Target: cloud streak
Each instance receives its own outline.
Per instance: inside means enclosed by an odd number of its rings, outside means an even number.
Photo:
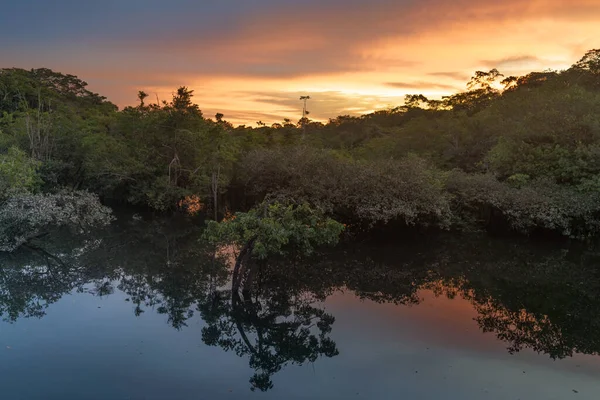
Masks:
[[[405,89],[413,90],[434,89],[440,89],[449,91],[453,91],[459,89],[456,85],[446,84],[437,82],[425,81],[418,81],[416,82],[387,82],[386,85],[391,87]]]

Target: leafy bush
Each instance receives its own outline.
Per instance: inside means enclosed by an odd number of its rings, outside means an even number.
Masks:
[[[371,226],[377,223],[386,223],[390,221],[402,221],[410,225],[418,223],[426,224],[433,223],[447,227],[450,220],[448,197],[445,195],[443,174],[430,167],[425,161],[415,156],[409,156],[397,161],[387,160],[368,162],[337,157],[328,151],[299,147],[300,148],[265,150],[252,152],[243,160],[240,168],[241,182],[250,192],[260,197],[270,196],[279,199],[303,201],[316,205],[329,212],[349,220],[354,219]]]
[[[270,255],[284,254],[290,247],[304,254],[311,254],[316,246],[337,244],[340,235],[344,229],[343,225],[332,219],[325,217],[323,212],[304,203],[299,205],[275,203],[263,203],[246,213],[237,213],[232,217],[219,223],[215,221],[209,221],[204,236],[208,240],[216,245],[233,244],[241,247],[250,243],[251,253],[260,259],[266,258]]]
[[[600,193],[579,191],[572,187],[563,186],[547,180],[534,180],[516,187],[508,183],[498,181],[494,176],[487,174],[467,174],[455,170],[449,177],[447,184],[447,189],[453,196],[453,209],[456,215],[463,220],[471,220],[486,209],[493,213],[498,213],[509,225],[513,229],[527,234],[537,228],[541,228],[559,232],[566,236],[579,238],[592,235],[600,232]]]
[[[23,194],[11,197],[0,206],[0,251],[12,251],[32,239],[59,227],[65,226],[84,230],[94,227],[109,224],[113,218],[110,209],[102,205],[96,195],[81,191],[74,192],[64,192],[56,194]]]

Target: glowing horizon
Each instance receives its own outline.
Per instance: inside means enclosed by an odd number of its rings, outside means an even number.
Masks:
[[[136,104],[138,90],[145,90],[152,99],[168,100],[179,85],[195,90],[195,100],[208,118],[220,111],[231,123],[253,125],[260,120],[266,123],[280,122],[285,118],[300,120],[302,107],[299,97],[306,94],[311,96],[308,107],[312,119],[324,121],[342,115],[356,115],[402,104],[404,94],[421,93],[434,98],[463,90],[473,71],[497,68],[505,75],[518,75],[537,70],[566,68],[575,62],[589,49],[600,47],[596,38],[600,37],[600,2],[593,0],[576,0],[567,4],[560,0],[509,0],[499,5],[490,0],[475,3],[465,0],[375,0],[368,5],[358,0],[305,0],[302,4],[286,0],[257,0],[250,5],[242,0],[224,0],[218,3],[192,4],[184,0],[176,0],[167,5],[157,0],[104,1],[101,5],[75,6],[66,0],[58,0],[49,11],[39,0],[21,4],[10,4],[0,18],[0,67],[51,68],[56,71],[73,74],[88,82],[90,89],[103,95],[120,107]],[[19,24],[20,16],[29,17],[31,24]]]

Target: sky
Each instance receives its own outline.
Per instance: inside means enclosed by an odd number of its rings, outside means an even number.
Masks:
[[[220,111],[232,123],[254,125],[258,121],[269,123],[300,119],[302,106],[299,96],[311,95],[308,105],[311,118],[323,121],[341,115],[357,115],[400,105],[405,94],[421,93],[433,98],[463,90],[473,71],[497,68],[506,75],[519,75],[535,70],[566,68],[578,60],[587,50],[600,47],[600,0],[368,0],[104,0],[92,1],[70,0],[0,0],[0,67],[47,68],[76,75],[89,83],[89,87],[121,107],[136,104],[139,89],[148,92],[152,99],[168,100],[177,87],[184,85],[195,91],[195,100],[208,118]]]

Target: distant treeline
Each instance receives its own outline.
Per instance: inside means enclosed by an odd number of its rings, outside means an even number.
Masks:
[[[74,76],[43,69],[0,69],[0,205],[17,194],[52,193],[65,188],[94,192],[102,198],[164,211],[180,208],[201,209],[217,220],[229,212],[247,208],[266,198],[305,201],[318,206],[342,222],[364,229],[389,225],[468,229],[486,227],[501,227],[521,232],[550,231],[573,237],[588,237],[600,232],[600,50],[591,50],[568,70],[537,72],[518,77],[506,77],[496,70],[476,72],[464,91],[435,101],[418,94],[406,96],[405,105],[357,117],[339,116],[325,124],[304,118],[296,123],[286,119],[281,124],[233,127],[221,113],[207,119],[193,100],[193,91],[181,86],[170,101],[156,104],[147,103],[147,93],[138,92],[139,105],[120,110],[103,97],[88,90],[86,83]]]

